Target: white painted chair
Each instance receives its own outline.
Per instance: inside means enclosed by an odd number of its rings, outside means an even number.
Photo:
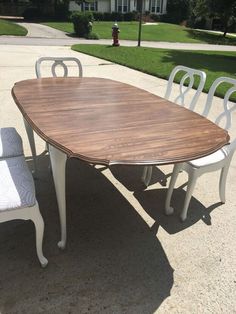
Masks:
[[[164,98],[172,101],[180,105],[184,106],[193,111],[194,111],[197,102],[205,84],[206,76],[205,72],[195,69],[180,65],[174,68],[171,73],[168,82],[166,92]],[[152,166],[145,166],[142,176],[142,180],[147,187],[151,181],[152,173]],[[179,91],[176,97],[176,92],[173,99],[173,84],[176,77],[180,72],[184,73],[181,79],[178,87]],[[195,95],[191,96],[191,101],[187,101],[189,97],[190,90],[192,94],[193,90]],[[195,91],[193,88],[194,84],[196,81],[197,87]]]
[[[38,204],[35,197],[35,192],[33,179],[25,161],[24,154],[23,156],[22,142],[20,137],[14,128],[4,128],[0,130],[0,223],[7,221],[18,219],[28,220],[32,220],[35,226],[36,232],[36,249],[38,257],[42,267],[45,267],[48,263],[47,259],[43,256],[42,247],[44,228],[44,222],[39,210]],[[15,143],[17,145],[13,147]]]
[[[221,202],[225,203],[226,199],[225,197],[226,181],[230,163],[236,148],[236,138],[231,139],[231,143],[227,145],[215,152],[205,157],[183,163],[175,164],[171,178],[166,200],[165,209],[168,215],[173,213],[173,209],[170,205],[171,198],[178,174],[182,170],[186,171],[189,177],[187,185],[187,190],[183,208],[181,215],[181,220],[183,221],[187,218],[187,213],[191,197],[198,177],[205,173],[214,171],[221,170],[219,185],[219,191]],[[222,101],[222,110],[214,122],[222,127],[223,123],[226,130],[230,130],[232,123],[232,113],[236,108],[236,104],[229,101],[231,95],[236,92],[236,79],[221,77],[214,81],[209,91],[204,112],[203,113],[204,116],[208,116],[210,110],[213,102],[213,97],[218,86],[223,83],[228,83],[230,87],[228,88]]]
[[[70,66],[74,64],[78,70],[77,76],[81,77],[83,76],[83,72],[81,63],[78,58],[70,57],[40,57],[36,62],[35,66],[35,70],[37,78],[41,78],[43,76],[42,73],[42,62],[46,65],[50,65],[51,69],[51,73],[53,77],[55,77],[59,76],[56,69],[62,68],[63,70],[63,75],[61,76],[65,77],[69,76],[69,66]]]
[[[51,72],[51,76],[56,77],[60,76],[65,77],[69,76],[69,68],[72,67],[76,67],[77,72],[77,76],[82,77],[83,75],[83,71],[81,63],[79,59],[72,57],[41,57],[36,61],[35,66],[35,70],[37,78],[39,78],[43,77],[42,67],[50,67]],[[36,153],[36,149],[33,130],[32,129],[28,122],[24,119],[25,128],[27,133],[28,138],[32,154],[34,165],[34,169],[35,175],[37,172]],[[57,74],[57,70],[62,70],[62,75]],[[47,143],[46,146],[45,151],[47,152],[48,150]]]

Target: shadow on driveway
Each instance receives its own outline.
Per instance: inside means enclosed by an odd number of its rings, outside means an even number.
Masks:
[[[140,313],[153,313],[170,294],[173,283],[173,270],[158,239],[128,202],[102,174],[92,166],[74,159],[69,160],[67,164],[67,202],[68,244],[65,251],[60,251],[56,245],[59,239],[59,227],[58,214],[55,193],[51,175],[48,169],[48,156],[41,156],[39,161],[40,177],[35,181],[36,185],[37,197],[45,223],[44,252],[49,261],[47,269],[41,269],[38,263],[35,250],[35,236],[33,224],[29,222],[21,222],[17,221],[1,224],[0,233],[0,249],[1,253],[0,266],[1,271],[0,282],[0,310],[1,314],[12,313]]]

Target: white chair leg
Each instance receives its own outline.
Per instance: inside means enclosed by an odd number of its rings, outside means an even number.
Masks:
[[[225,203],[226,201],[225,193],[226,187],[226,181],[227,177],[230,164],[230,159],[227,163],[221,170],[219,185],[219,192],[220,198],[222,203]]]
[[[65,171],[66,165],[67,155],[54,147],[50,145],[49,146],[49,152],[51,163],[53,176],[55,187],[58,205],[61,228],[61,241],[58,242],[58,247],[62,249],[64,249],[66,245],[66,208],[65,187]]]
[[[175,184],[179,173],[182,167],[182,163],[177,163],[179,164],[175,164],[173,170],[171,177],[170,183],[168,189],[165,204],[165,213],[166,215],[170,215],[173,214],[174,210],[170,205],[172,195]]]
[[[190,201],[196,182],[196,181],[198,177],[197,170],[196,171],[192,170],[194,171],[190,174],[188,174],[188,179],[189,177],[187,188],[186,195],[185,197],[183,209],[181,214],[180,217],[182,221],[185,221],[187,217],[187,213]]]
[[[145,181],[147,173],[148,166],[145,166],[143,170],[142,177],[141,178],[142,182],[146,185]]]
[[[145,166],[143,171],[142,178],[143,183],[147,186],[145,187],[148,187],[151,180],[152,174],[152,166]]]
[[[44,232],[44,222],[39,209],[37,202],[34,206],[34,210],[33,208],[32,211],[31,219],[34,223],[36,232],[36,247],[37,255],[42,267],[46,267],[48,263],[48,260],[44,257],[42,249],[43,238]]]
[[[30,146],[33,159],[34,169],[34,173],[36,176],[37,172],[37,166],[36,155],[37,157],[36,152],[36,148],[35,143],[33,130],[29,124],[24,118],[23,121],[24,119],[24,123],[25,127],[29,142]]]

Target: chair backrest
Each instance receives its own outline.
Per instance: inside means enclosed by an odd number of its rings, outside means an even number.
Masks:
[[[181,79],[179,85],[179,92],[177,93],[177,97],[174,100],[174,102],[183,106],[187,106],[187,107],[191,110],[194,110],[195,106],[200,95],[202,91],[206,80],[206,76],[205,72],[195,69],[180,65],[174,68],[171,73],[169,78],[167,87],[166,92],[164,97],[167,99],[170,99],[173,89],[173,83],[176,76],[179,72],[184,72],[184,74]],[[188,107],[186,103],[186,98],[190,91],[194,91],[194,96],[192,97]],[[194,86],[194,82],[197,82],[197,88],[195,91],[191,88]]]
[[[81,77],[83,76],[83,72],[81,63],[77,58],[71,57],[41,57],[36,61],[35,68],[37,78],[41,78],[42,77],[41,64],[42,62],[49,63],[50,63],[51,69],[51,73],[53,77],[57,77],[56,68],[59,67],[63,69],[63,77],[67,77],[68,75],[68,64],[66,66],[65,62],[68,63],[75,63],[78,69],[78,76]]]
[[[209,90],[206,102],[204,112],[203,110],[203,115],[207,117],[211,109],[214,98],[215,93],[218,86],[223,83],[227,83],[226,90],[224,97],[222,100],[222,110],[220,110],[220,114],[216,117],[215,122],[218,125],[222,127],[227,130],[231,130],[230,129],[232,125],[232,114],[236,109],[236,103],[229,100],[231,96],[234,92],[236,96],[236,79],[231,78],[227,77],[219,77],[214,81]],[[236,147],[236,138],[232,139],[234,140],[231,139],[231,141],[230,145],[227,145],[227,150],[232,153],[235,151]]]

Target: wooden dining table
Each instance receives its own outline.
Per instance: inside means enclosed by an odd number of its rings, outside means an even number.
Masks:
[[[162,165],[183,162],[198,158],[211,154],[229,142],[229,136],[227,132],[206,118],[179,105],[139,88],[120,82],[108,79],[88,77],[81,78],[73,77],[65,78],[47,78],[26,80],[15,83],[11,93],[25,120],[34,131],[49,144],[50,156],[59,210],[61,226],[61,241],[57,244],[63,249],[66,244],[66,213],[65,190],[65,167],[67,158],[74,157],[92,164],[99,164],[109,166],[117,164],[122,165]]]

